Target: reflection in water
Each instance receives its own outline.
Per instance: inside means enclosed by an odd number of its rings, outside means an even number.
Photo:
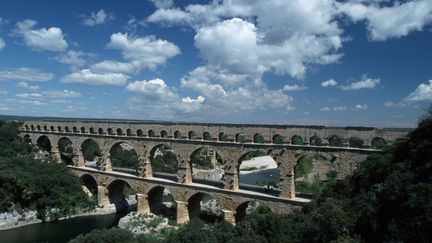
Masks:
[[[116,214],[80,217],[54,222],[49,222],[30,225],[17,228],[5,231],[0,231],[0,242],[5,243],[53,242],[58,243],[67,242],[81,234],[85,234],[88,233],[94,229],[110,228],[117,225],[120,218],[124,216],[124,212],[123,214]]]

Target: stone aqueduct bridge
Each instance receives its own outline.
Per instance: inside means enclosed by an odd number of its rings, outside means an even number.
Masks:
[[[217,201],[223,213],[225,220],[234,224],[244,214],[249,202],[254,201],[266,204],[273,212],[287,213],[309,201],[295,196],[294,170],[297,160],[305,153],[319,153],[332,161],[339,177],[343,177],[348,174],[369,154],[379,152],[379,150],[369,148],[373,139],[378,138],[391,142],[406,135],[409,130],[397,129],[390,129],[308,126],[262,125],[214,124],[154,122],[113,122],[62,120],[39,120],[25,122],[21,130],[21,135],[28,137],[34,142],[43,136],[52,144],[50,153],[55,161],[62,162],[58,145],[60,139],[67,138],[72,142],[74,158],[70,169],[81,178],[90,178],[97,184],[98,202],[101,207],[109,203],[110,185],[119,181],[126,182],[137,194],[137,211],[148,212],[157,205],[162,203],[162,194],[165,188],[171,192],[177,204],[177,222],[184,223],[199,212],[202,196],[207,193]],[[280,193],[276,196],[245,190],[239,187],[239,169],[243,156],[249,152],[258,150],[267,153],[274,159],[280,172]],[[202,148],[209,148],[217,152],[222,158],[224,166],[224,186],[219,187],[195,182],[192,175],[192,167],[189,162],[192,154]],[[161,145],[169,145],[177,156],[178,164],[177,181],[157,177],[152,171],[151,161],[155,151]],[[138,174],[129,174],[111,170],[110,149],[120,143],[125,143],[133,147],[138,156],[139,164]],[[82,151],[82,144],[90,138],[100,146],[102,161],[99,169],[86,167]],[[327,142],[333,135],[342,138],[343,147],[330,147]],[[364,148],[349,148],[351,138],[363,139]],[[324,146],[309,146],[309,140],[320,137]],[[303,140],[304,145],[292,145],[290,139],[299,135]],[[257,144],[258,133],[262,140]],[[274,138],[279,138],[277,144]]]

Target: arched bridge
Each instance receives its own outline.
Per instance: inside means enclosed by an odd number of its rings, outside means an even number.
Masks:
[[[160,203],[162,192],[166,189],[172,193],[177,206],[177,221],[181,223],[186,222],[197,207],[197,203],[204,194],[209,195],[217,201],[227,221],[234,223],[239,215],[243,214],[249,201],[265,202],[274,212],[287,213],[309,201],[295,196],[294,168],[299,157],[306,153],[318,153],[331,159],[338,176],[343,177],[349,174],[369,154],[381,151],[372,147],[377,141],[382,144],[391,142],[406,135],[409,130],[399,129],[390,129],[308,126],[258,125],[214,124],[186,123],[114,122],[63,120],[40,120],[24,122],[21,131],[21,135],[35,143],[43,138],[50,142],[49,151],[55,162],[63,162],[59,149],[60,143],[66,139],[70,142],[72,162],[69,166],[73,173],[90,181],[97,187],[98,201],[100,205],[108,204],[110,185],[119,181],[130,186],[137,195],[138,211],[150,212],[153,204]],[[280,176],[279,190],[271,195],[242,188],[239,184],[239,168],[245,155],[254,151],[260,151],[271,156],[277,165]],[[218,183],[208,183],[193,177],[193,170],[190,160],[195,151],[204,148],[217,152],[223,165],[223,180]],[[136,150],[139,166],[136,172],[114,171],[111,161],[112,148],[120,144],[126,145]],[[164,145],[170,146],[178,161],[177,173],[170,177],[153,172],[152,162],[156,149]],[[100,164],[96,167],[87,167],[83,154],[83,145],[90,140],[94,141],[100,149]]]

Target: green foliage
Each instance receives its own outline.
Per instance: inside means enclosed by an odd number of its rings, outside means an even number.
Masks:
[[[264,138],[261,134],[257,133],[259,134],[255,134],[253,140],[254,143],[264,143]]]
[[[350,147],[361,148],[363,147],[364,141],[362,139],[355,137],[354,137],[350,139],[349,144]]]
[[[112,148],[110,152],[111,156],[111,161],[114,167],[118,167],[134,169],[137,170],[138,168],[138,157],[135,151],[131,150],[123,149],[121,145],[117,145]]]
[[[177,173],[178,169],[178,163],[176,155],[174,154],[170,148],[165,146],[162,146],[158,148],[160,153],[153,158],[152,163],[152,168],[154,172],[156,172],[173,173],[171,174]]]
[[[211,162],[212,158],[209,154],[209,152],[207,148],[202,148],[204,149],[201,149],[192,154],[190,162],[194,168],[202,169],[206,169],[206,170],[215,168]]]
[[[82,146],[82,150],[83,156],[86,161],[94,161],[96,156],[97,157],[98,157],[102,154],[98,145],[95,141],[90,139],[85,141]]]
[[[121,242],[128,243],[139,242],[135,238],[129,231],[122,229],[116,228],[112,228],[114,229],[104,229],[100,230],[98,229],[91,232],[85,235],[80,235],[76,238],[68,242],[73,243],[116,243]]]
[[[329,141],[329,146],[336,147],[341,147],[343,146],[342,139],[338,136],[333,136],[329,139],[328,143]]]
[[[150,222],[146,225],[151,228],[155,228],[160,224],[163,222],[163,218],[161,217],[157,216],[155,217],[150,221],[148,221]]]
[[[373,140],[372,138],[371,144],[373,148],[378,149],[383,149],[385,147],[386,143],[386,141],[384,139],[380,138],[374,138]]]
[[[321,138],[317,136],[313,136],[310,140],[310,145],[315,146],[321,146],[322,144],[322,140]]]
[[[240,133],[241,134],[237,134],[236,137],[236,142],[243,143],[245,143],[245,135]]]
[[[303,138],[300,136],[296,135],[292,137],[291,142],[293,145],[301,145],[305,144],[303,142]]]
[[[228,135],[223,133],[222,132],[219,136],[219,141],[228,141]]]
[[[70,214],[77,208],[87,208],[93,205],[86,195],[81,189],[81,183],[79,178],[71,174],[68,168],[63,164],[44,163],[34,159],[33,149],[32,145],[24,142],[22,138],[18,137],[18,124],[0,122],[0,212],[28,208],[37,210],[39,219],[44,219],[48,216],[52,218],[56,218]]]
[[[273,139],[273,143],[276,144],[283,144],[284,142],[284,138],[280,135],[278,134],[274,136]]]

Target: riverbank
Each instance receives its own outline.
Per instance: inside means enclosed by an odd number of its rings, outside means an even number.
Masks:
[[[26,212],[20,213],[16,211],[10,212],[6,212],[0,213],[0,231],[4,231],[25,226],[44,222],[40,219],[37,218],[37,212],[34,210],[27,210]],[[109,206],[104,208],[98,207],[91,211],[87,211],[80,212],[53,220],[47,219],[45,222],[50,222],[58,220],[63,220],[70,219],[78,217],[93,216],[103,215],[107,215],[116,213],[116,208],[114,204],[110,204]],[[136,199],[128,199],[128,205],[132,207],[136,206]]]

